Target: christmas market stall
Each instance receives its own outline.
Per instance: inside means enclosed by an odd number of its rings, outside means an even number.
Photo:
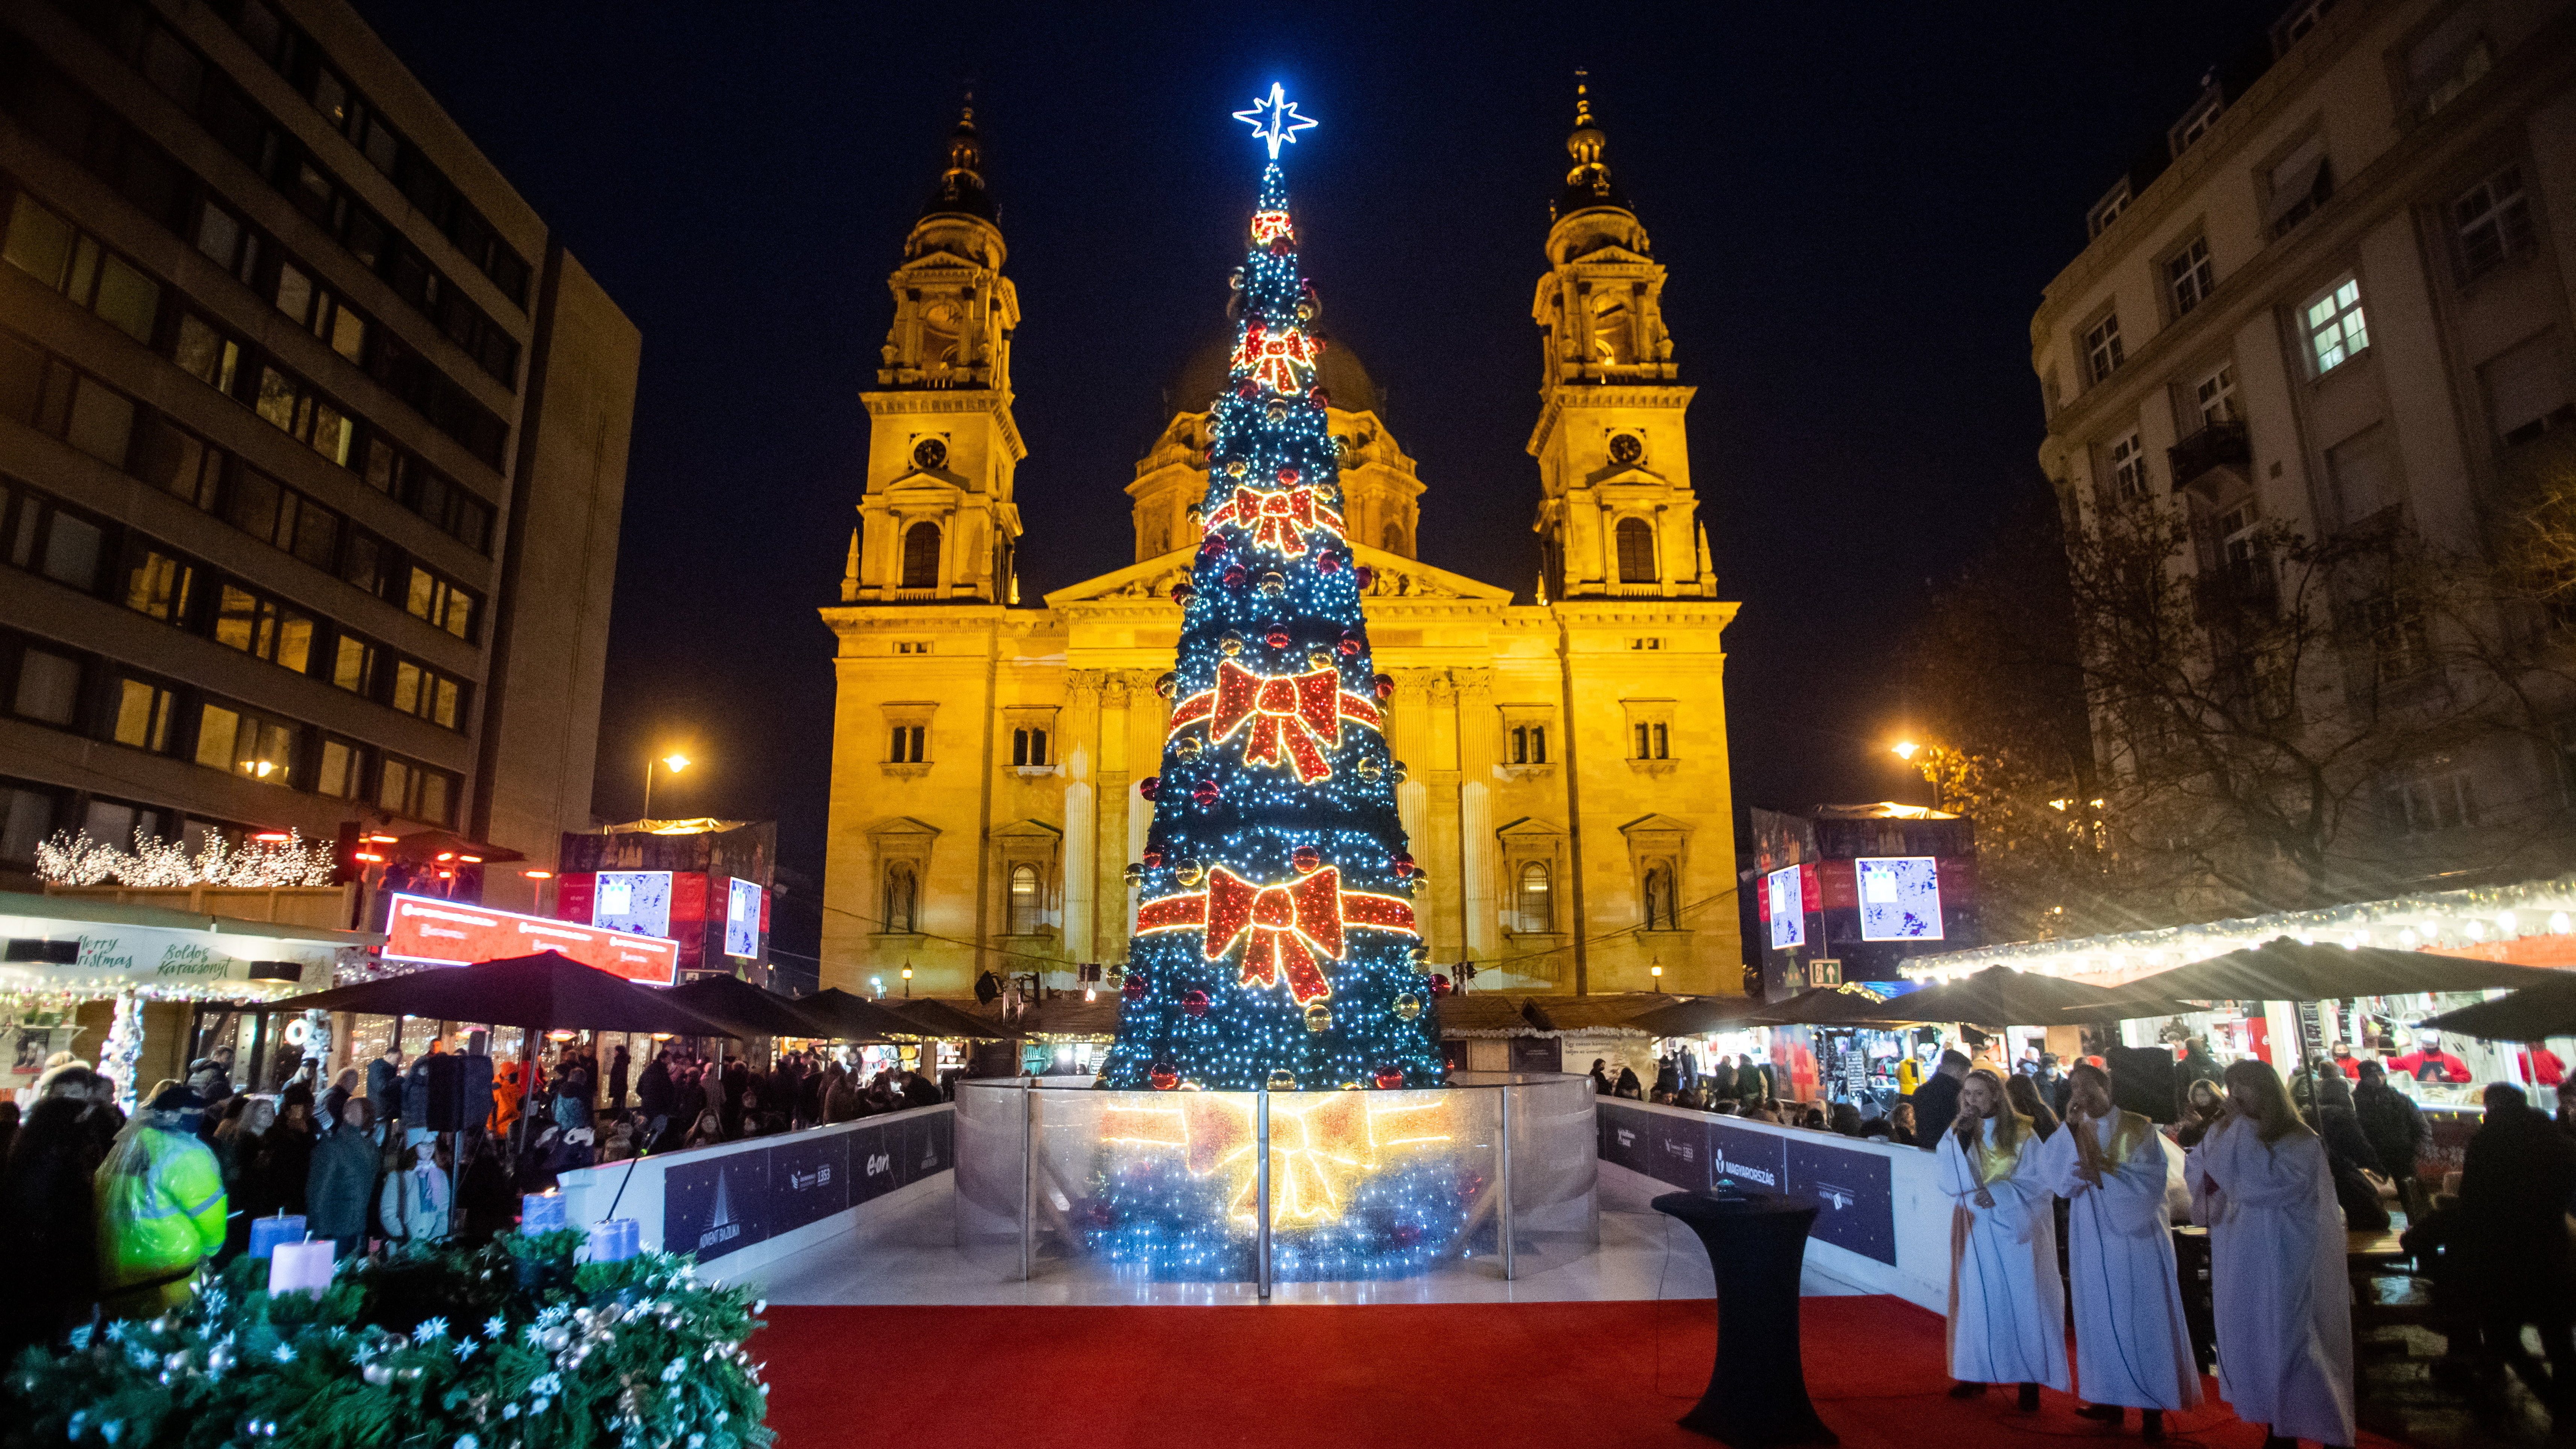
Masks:
[[[2576,876],[2544,881],[2419,894],[2317,909],[2059,941],[2012,944],[1913,958],[1907,970],[1930,984],[1999,966],[2115,989],[2123,999],[2118,1027],[2048,1027],[2048,1047],[2060,1054],[2152,1051],[2169,1060],[2199,1054],[2218,1067],[2241,1057],[2264,1060],[2292,1077],[2308,1062],[2356,1078],[2364,1062],[2377,1062],[2392,1085],[2413,1098],[2433,1129],[2432,1147],[2413,1167],[2427,1183],[2458,1167],[2461,1148],[2477,1123],[2484,1086],[2506,1081],[2546,1099],[2563,1080],[2576,1040],[2554,1036],[2526,1046],[2448,1025],[2491,993],[2514,987],[2553,987],[2576,962]]]
[[[233,1067],[243,1081],[262,1080],[273,1064],[313,1055],[327,1046],[327,1026],[296,1009],[280,1012],[279,999],[330,982],[336,969],[362,961],[377,937],[361,933],[230,917],[72,895],[0,894],[0,931],[8,945],[0,966],[0,1021],[8,1048],[0,1056],[11,1090],[25,1092],[57,1057],[90,1061],[115,1080],[126,1105],[157,1080],[183,1078],[213,1019],[253,1022],[249,1055]]]

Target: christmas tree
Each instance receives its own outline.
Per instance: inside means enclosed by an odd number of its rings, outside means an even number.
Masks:
[[[1243,114],[1269,152],[1231,309],[1239,329],[1227,390],[1212,401],[1208,492],[1196,515],[1205,532],[1190,579],[1173,590],[1185,613],[1175,668],[1161,683],[1174,705],[1159,774],[1138,786],[1155,811],[1142,860],[1128,869],[1142,901],[1125,974],[1120,1032],[1098,1079],[1104,1088],[1304,1091],[1436,1087],[1443,1077],[1431,981],[1423,971],[1411,895],[1421,878],[1407,852],[1394,792],[1404,770],[1388,753],[1382,711],[1392,681],[1375,673],[1359,599],[1370,581],[1341,529],[1337,451],[1317,373],[1319,300],[1304,277],[1278,149],[1311,125],[1277,87]]]

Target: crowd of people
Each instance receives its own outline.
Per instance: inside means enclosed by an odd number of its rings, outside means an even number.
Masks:
[[[1653,1088],[1597,1060],[1590,1075],[1597,1093],[1922,1147],[1938,1154],[1942,1184],[1953,1200],[1951,1366],[1961,1396],[2006,1383],[2032,1408],[2040,1386],[2081,1387],[2088,1415],[2117,1425],[2134,1408],[2148,1440],[2163,1438],[2162,1416],[2200,1402],[2200,1363],[2183,1311],[2171,1228],[2188,1223],[2207,1228],[2220,1385],[2238,1416],[2266,1426],[2272,1442],[2354,1443],[2352,1323],[2346,1233],[2388,1231],[2394,1203],[2414,1202],[2402,1245],[2431,1277],[2456,1353],[2520,1375],[2563,1423],[2576,1421],[2576,1086],[2545,1048],[2525,1051],[2525,1072],[2556,1091],[2554,1118],[2509,1084],[2486,1089],[2484,1117],[2448,1192],[2426,1193],[2414,1181],[2430,1154],[2431,1127],[2393,1075],[2448,1078],[2454,1057],[2420,1044],[2412,1060],[2330,1056],[2287,1079],[2260,1060],[2219,1065],[2203,1040],[2169,1048],[2111,1049],[2063,1068],[2053,1055],[2033,1053],[2012,1068],[1944,1050],[1884,1116],[1863,1120],[1855,1104],[1782,1102],[1770,1067],[1741,1058],[1700,1071],[1687,1050],[1662,1059]],[[2076,1326],[2071,1376],[2061,1324]],[[2537,1327],[2542,1356],[2526,1351],[2524,1327]]]
[[[183,1296],[199,1268],[248,1252],[256,1220],[287,1216],[345,1257],[411,1243],[486,1240],[517,1222],[522,1194],[550,1190],[560,1172],[649,1153],[734,1141],[939,1103],[948,1091],[919,1073],[886,1068],[869,1075],[815,1051],[786,1052],[765,1070],[736,1056],[706,1058],[680,1043],[633,1069],[628,1049],[616,1047],[604,1069],[594,1047],[565,1042],[552,1060],[501,1064],[436,1043],[409,1061],[392,1048],[327,1082],[308,1059],[273,1092],[236,1091],[229,1049],[191,1063],[186,1079],[159,1082],[126,1114],[111,1079],[65,1052],[47,1064],[26,1106],[0,1100],[0,1237],[18,1263],[0,1317],[0,1361],[93,1319],[150,1312]]]

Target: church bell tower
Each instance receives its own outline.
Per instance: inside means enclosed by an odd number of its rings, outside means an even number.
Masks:
[[[1021,528],[1013,493],[1016,466],[1026,451],[1012,412],[1009,345],[1020,317],[1015,288],[1002,274],[1006,248],[982,173],[982,151],[970,104],[950,135],[941,178],[906,240],[903,261],[888,277],[896,313],[880,355],[875,389],[860,394],[872,421],[865,488],[841,587],[843,603],[905,603],[956,600],[1014,604],[1013,553]]]
[[[1695,389],[1678,383],[1673,347],[1660,306],[1666,270],[1652,259],[1650,241],[1605,160],[1606,145],[1578,71],[1576,125],[1566,144],[1573,163],[1556,202],[1546,248],[1550,270],[1538,281],[1532,314],[1543,334],[1542,412],[1527,449],[1541,464],[1542,500],[1534,528],[1542,538],[1542,585],[1551,598],[1715,598],[1716,582],[1690,481],[1685,415]]]

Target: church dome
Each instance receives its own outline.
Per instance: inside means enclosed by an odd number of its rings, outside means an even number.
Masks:
[[[1230,360],[1237,341],[1236,327],[1229,322],[1222,332],[1195,349],[1167,387],[1165,405],[1170,413],[1204,411],[1225,387],[1231,375]],[[1331,406],[1350,412],[1383,412],[1381,396],[1371,376],[1355,354],[1337,338],[1327,336],[1318,371],[1318,380],[1326,391]]]

